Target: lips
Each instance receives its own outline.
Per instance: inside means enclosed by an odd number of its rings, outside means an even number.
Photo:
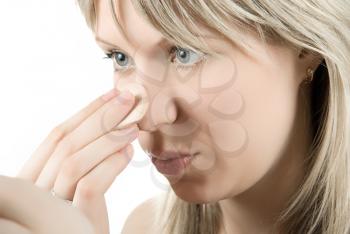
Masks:
[[[170,175],[174,176],[177,175],[181,175],[184,170],[190,165],[192,160],[195,156],[197,154],[186,153],[188,152],[166,151],[162,151],[161,153],[157,153],[153,152],[148,153],[151,158],[152,163],[154,164],[158,171],[159,172],[165,175]]]
[[[193,155],[192,154],[187,152],[180,152],[176,151],[166,150],[167,151],[155,152],[156,151],[149,152],[149,156],[153,158],[155,158],[159,160],[169,160],[179,158],[189,157]]]

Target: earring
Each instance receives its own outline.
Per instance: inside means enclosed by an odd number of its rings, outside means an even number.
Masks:
[[[304,83],[310,84],[312,82],[313,78],[314,70],[313,72],[312,68],[309,67],[307,70],[307,75],[304,81],[306,82]]]
[[[304,49],[303,48],[299,54],[299,58],[303,58],[309,53]]]

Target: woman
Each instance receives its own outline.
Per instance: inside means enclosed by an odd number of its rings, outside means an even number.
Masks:
[[[131,84],[138,84],[145,88],[151,103],[145,116],[137,122],[140,145],[151,157],[158,170],[170,181],[171,189],[163,200],[156,199],[157,207],[148,201],[133,212],[126,223],[122,233],[306,233],[341,234],[350,232],[349,176],[349,123],[350,3],[346,1],[263,1],[199,1],[159,1],[77,0],[98,44],[113,61],[115,88],[120,89]],[[76,121],[67,122],[55,142],[67,135],[72,136],[61,145],[61,157],[49,160],[44,168],[45,160],[38,160],[23,170],[21,178],[30,178],[34,183],[55,191],[62,199],[74,200],[79,192],[79,184],[88,170],[99,161],[92,157],[79,164],[68,152],[75,152],[82,144],[82,131],[73,130],[84,118],[75,117]],[[98,216],[90,206],[103,211],[103,194],[108,186],[91,196],[101,198],[81,206],[95,227],[106,232],[106,216]],[[81,125],[93,130],[93,123]],[[44,144],[44,149],[50,148],[50,141]],[[169,160],[176,155],[184,158]]]

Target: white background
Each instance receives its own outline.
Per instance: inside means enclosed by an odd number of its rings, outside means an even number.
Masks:
[[[77,112],[97,97],[113,87],[111,60],[102,59],[104,54],[94,41],[92,34],[87,27],[78,7],[73,0],[2,0],[0,10],[0,61],[0,105],[1,109],[0,134],[1,147],[0,156],[0,175],[14,176],[36,148],[45,138],[51,129]],[[119,233],[126,218],[133,208],[148,198],[164,192],[164,187],[157,185],[156,180],[164,186],[169,185],[163,176],[159,174],[150,162],[137,141],[133,142],[135,154],[134,158],[124,171],[118,176],[106,194],[111,229],[111,233]],[[151,177],[151,171],[156,175]]]

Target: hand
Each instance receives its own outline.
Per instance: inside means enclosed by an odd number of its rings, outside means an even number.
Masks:
[[[97,233],[101,234],[105,234],[109,233],[109,227],[107,210],[104,195],[118,174],[125,168],[132,157],[133,153],[131,142],[138,137],[138,129],[136,123],[121,130],[112,129],[131,111],[136,98],[129,92],[119,94],[119,91],[114,90],[107,94],[96,99],[83,109],[63,123],[54,128],[48,136],[39,146],[17,175],[17,177],[28,180],[47,191],[54,190],[57,196],[69,200],[73,200],[72,205],[83,211],[95,227]]]
[[[13,234],[63,234],[96,234],[92,225],[85,215],[82,212],[75,208],[66,204],[51,196],[51,194],[40,189],[32,183],[22,179],[3,176],[0,176],[0,233]]]

